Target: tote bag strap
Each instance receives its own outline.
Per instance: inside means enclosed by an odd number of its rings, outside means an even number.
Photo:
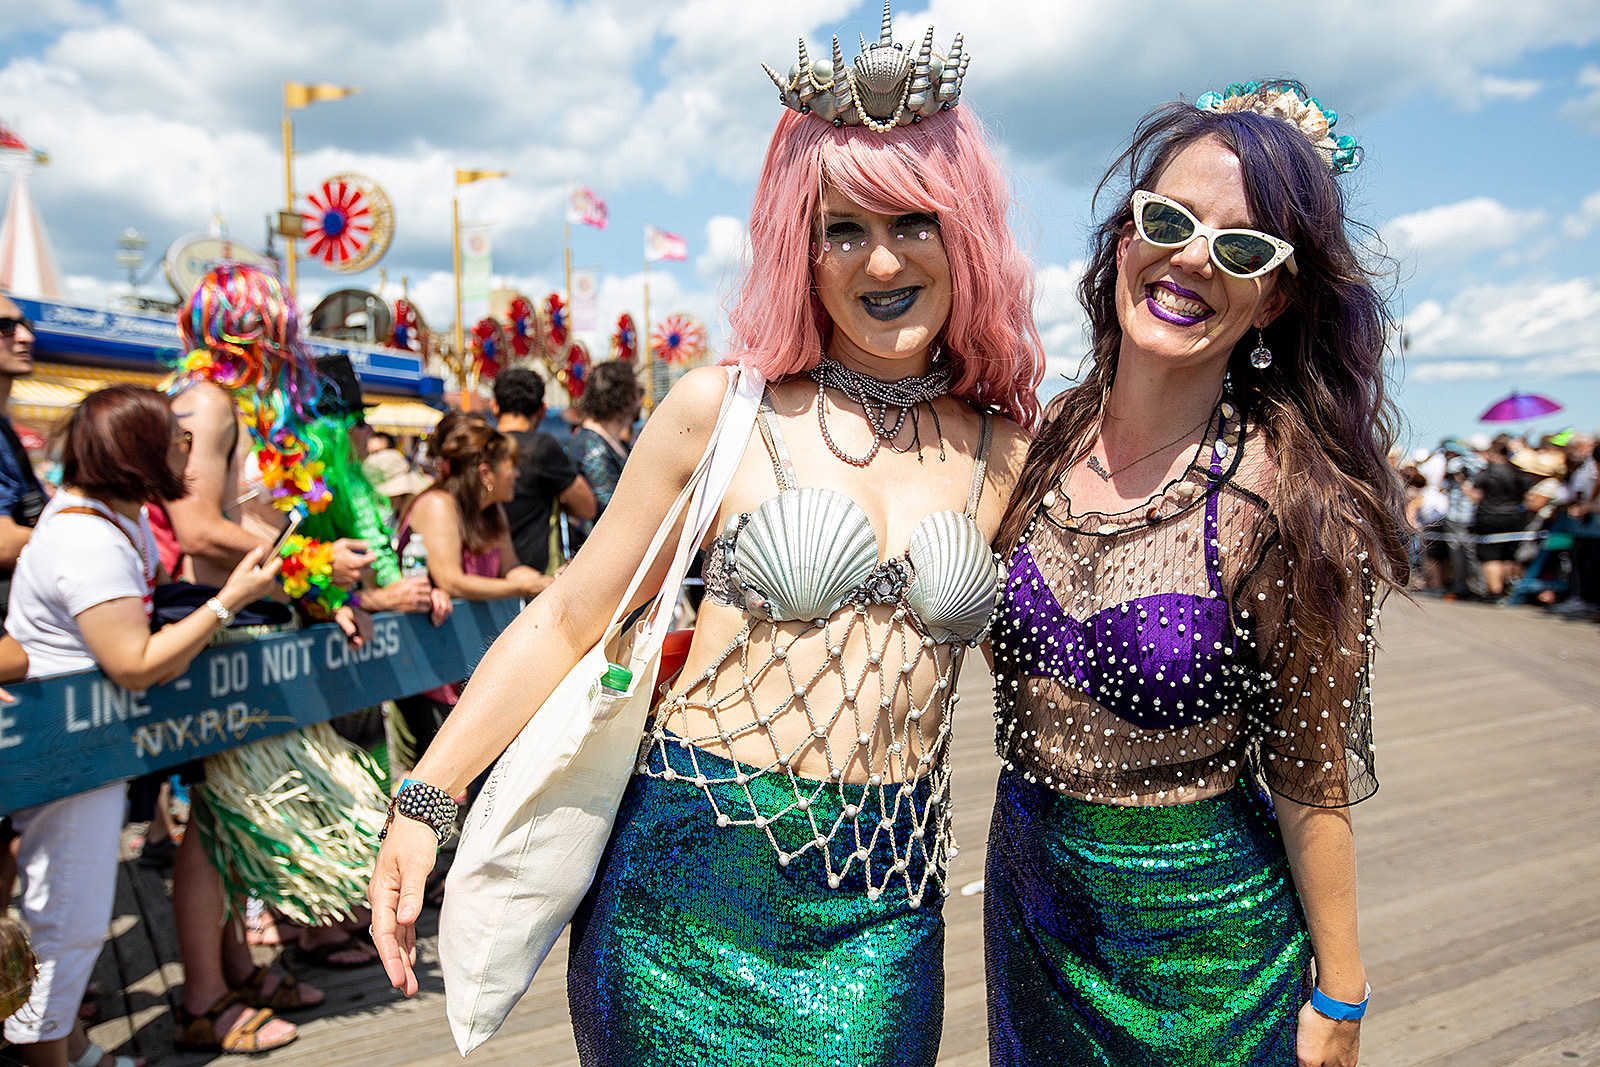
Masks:
[[[692,474],[662,520],[608,626],[608,633],[625,617],[647,577],[648,573],[681,515],[684,520],[677,548],[664,580],[646,617],[648,627],[641,635],[640,648],[665,638],[665,619],[671,607],[666,592],[674,593],[682,582],[695,551],[715,517],[722,498],[745,451],[765,381],[760,372],[741,366],[729,368],[729,383],[711,435],[711,441]]]

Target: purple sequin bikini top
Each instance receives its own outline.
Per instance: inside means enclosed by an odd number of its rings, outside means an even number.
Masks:
[[[1211,483],[1205,498],[1205,560],[1210,594],[1158,593],[1110,605],[1081,620],[1068,614],[1056,599],[1024,540],[1012,555],[995,636],[1013,648],[1024,673],[1058,679],[1094,699],[1103,709],[1144,730],[1172,729],[1207,720],[1238,706],[1254,671],[1239,653],[1243,640],[1232,623],[1230,606],[1221,589],[1218,544],[1218,497],[1224,452],[1214,445],[1210,465]]]

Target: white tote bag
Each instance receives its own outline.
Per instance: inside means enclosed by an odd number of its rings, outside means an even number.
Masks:
[[[764,383],[759,372],[734,369],[707,451],[658,530],[601,642],[580,659],[503,754],[471,809],[447,879],[438,939],[450,1029],[463,1056],[494,1034],[521,996],[587,891],[607,842],[620,799],[636,763],[675,595],[745,451]],[[621,620],[681,513],[686,518],[666,580],[640,622],[626,633]],[[625,694],[600,686],[609,659],[632,670],[632,683]]]

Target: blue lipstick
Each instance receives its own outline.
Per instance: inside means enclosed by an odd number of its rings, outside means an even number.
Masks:
[[[920,294],[921,288],[913,286],[884,292],[865,294],[860,299],[863,307],[869,316],[880,321],[891,321],[907,313],[915,303]]]

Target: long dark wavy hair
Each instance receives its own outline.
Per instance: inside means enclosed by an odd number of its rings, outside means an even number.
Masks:
[[[509,527],[503,507],[496,502],[484,507],[480,502],[481,482],[478,469],[480,465],[495,466],[508,456],[517,457],[516,439],[495,429],[481,414],[451,411],[440,420],[429,440],[429,450],[436,463],[436,478],[430,489],[441,489],[451,496],[461,517],[464,549],[473,552],[482,552],[493,546]]]
[[[1398,415],[1385,390],[1383,359],[1392,319],[1374,272],[1363,265],[1350,241],[1351,222],[1330,167],[1301,132],[1284,121],[1251,112],[1216,114],[1176,101],[1148,113],[1097,187],[1096,202],[1111,189],[1118,205],[1091,235],[1091,261],[1078,290],[1092,333],[1091,368],[1083,382],[1052,407],[1056,414],[1035,439],[998,541],[1007,553],[1014,547],[1045,493],[1088,446],[1116,373],[1122,333],[1116,310],[1117,244],[1132,224],[1131,190],[1152,188],[1167,165],[1188,145],[1213,137],[1240,158],[1253,223],[1295,245],[1298,276],[1280,269],[1275,279],[1288,307],[1263,332],[1275,361],[1264,373],[1249,366],[1247,354],[1254,346],[1253,330],[1242,336],[1229,357],[1233,393],[1248,421],[1260,427],[1276,467],[1272,514],[1294,564],[1289,577],[1300,633],[1318,650],[1349,646],[1361,620],[1347,609],[1365,595],[1357,576],[1369,569],[1382,583],[1403,588],[1409,572],[1402,534],[1403,492],[1387,458],[1398,428]]]

